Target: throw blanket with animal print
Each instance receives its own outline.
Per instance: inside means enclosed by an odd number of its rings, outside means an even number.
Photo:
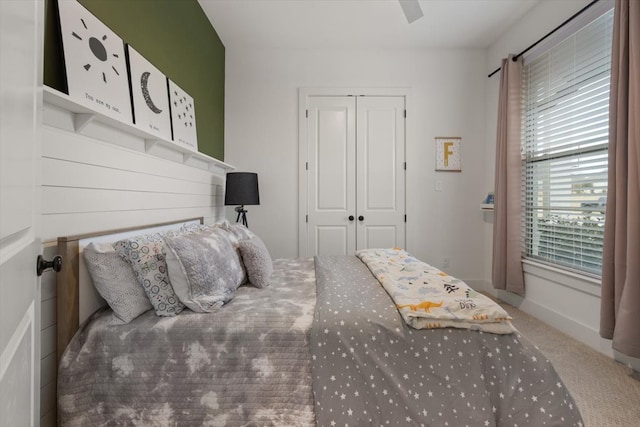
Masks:
[[[360,250],[356,254],[375,276],[393,300],[406,323],[415,329],[426,329],[455,327],[499,334],[508,334],[514,331],[509,315],[497,304],[486,296],[475,291],[465,283],[413,257],[403,249],[372,249]]]

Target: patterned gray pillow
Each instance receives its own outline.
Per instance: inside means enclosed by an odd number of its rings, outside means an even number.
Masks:
[[[225,230],[230,233],[230,237],[232,241],[236,246],[239,241],[250,239],[257,236],[243,225],[238,223],[232,224],[227,221],[220,223],[219,227]]]
[[[167,251],[167,261],[170,279],[174,289],[180,300],[190,309],[197,312],[212,312],[233,298],[238,287],[244,282],[246,275],[241,261],[226,231],[216,227],[201,232],[175,236],[165,236]]]
[[[192,223],[188,223],[180,226],[179,230],[171,230],[163,234],[175,235],[178,234],[183,234],[195,232],[199,232],[207,230],[213,227],[219,226],[216,224],[208,224]]]
[[[117,254],[111,243],[95,243],[91,242],[83,251],[83,257],[93,283],[98,292],[106,301],[113,311],[114,324],[126,324],[143,313],[153,308],[144,290],[138,282],[131,266]]]
[[[256,236],[253,232],[251,232],[248,228],[241,224],[235,223],[236,224],[229,223],[226,219],[221,222],[214,225],[227,232],[230,239],[237,254],[237,256],[242,264],[241,256],[239,248],[239,241],[250,239]],[[246,274],[242,279],[242,283],[245,283],[247,280]]]
[[[239,241],[239,247],[249,280],[251,284],[258,288],[263,288],[269,285],[269,280],[273,272],[273,263],[269,253],[262,240],[257,235],[251,239]]]
[[[130,264],[135,273],[137,280],[142,286],[157,315],[162,316],[173,316],[178,314],[185,308],[176,295],[171,285],[167,270],[165,247],[163,236],[159,233],[154,233],[121,240],[114,244],[114,248],[118,254]]]

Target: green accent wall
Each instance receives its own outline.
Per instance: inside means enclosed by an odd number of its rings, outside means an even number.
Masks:
[[[220,160],[224,160],[224,96],[225,74],[225,48],[212,25],[196,0],[81,0],[79,2],[179,86],[194,98],[199,151]],[[56,0],[46,0],[44,84],[68,94]]]

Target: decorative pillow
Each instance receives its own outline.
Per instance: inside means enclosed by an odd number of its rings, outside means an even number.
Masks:
[[[91,242],[83,251],[83,257],[93,283],[98,292],[106,301],[113,311],[113,323],[126,324],[143,313],[153,308],[144,290],[138,282],[131,266],[117,254],[111,243],[95,243]]]
[[[252,232],[248,228],[241,224],[232,224],[227,221],[225,221],[218,226],[230,233],[232,242],[237,245],[238,241],[250,239],[257,236]]]
[[[239,241],[239,247],[243,262],[247,271],[249,282],[258,288],[263,288],[269,285],[269,280],[273,272],[273,264],[269,253],[263,242],[259,237],[256,236],[251,239]]]
[[[217,223],[211,224],[189,223],[188,224],[184,224],[177,230],[172,230],[165,233],[166,234],[182,234],[186,233],[199,232],[207,230],[218,225]]]
[[[167,252],[167,261],[170,279],[177,296],[190,309],[197,312],[212,312],[233,298],[237,289],[244,281],[246,276],[240,259],[226,231],[216,227],[199,233],[193,233],[176,236],[165,236]]]
[[[173,316],[178,314],[186,307],[179,300],[172,287],[168,276],[163,236],[159,233],[138,236],[116,242],[113,246],[117,253],[130,264],[134,271],[138,282],[143,288],[157,315],[162,316]]]

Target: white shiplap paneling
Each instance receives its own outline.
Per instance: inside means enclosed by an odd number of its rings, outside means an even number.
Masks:
[[[43,151],[41,165],[42,238],[45,245],[44,255],[50,259],[56,252],[56,238],[61,236],[150,224],[195,217],[204,217],[206,222],[215,222],[224,216],[223,201],[224,169],[215,167],[198,157],[169,149],[164,145],[154,143],[135,133],[128,132],[127,127],[115,127],[98,120],[87,120],[80,131],[76,133],[76,125],[85,117],[55,103],[49,103],[45,100],[43,135]],[[41,426],[55,426],[55,372],[57,368],[55,357],[55,274],[45,273],[42,280],[41,369]]]

